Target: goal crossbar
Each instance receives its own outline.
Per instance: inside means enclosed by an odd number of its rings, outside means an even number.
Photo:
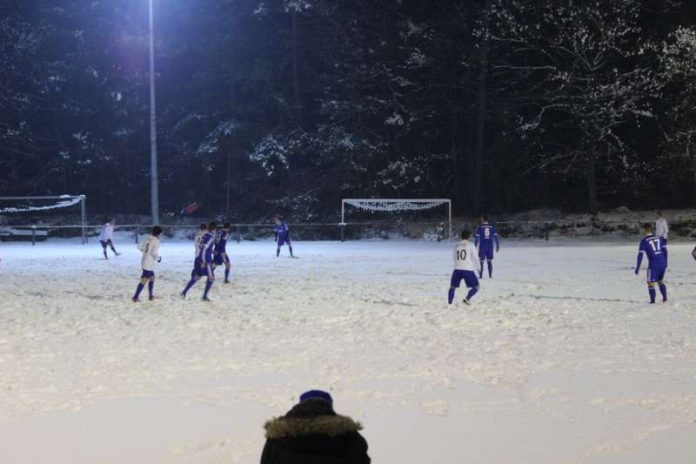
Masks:
[[[86,195],[61,195],[59,196],[6,196],[0,197],[0,201],[21,201],[44,200],[59,200],[56,204],[50,205],[24,208],[8,207],[4,208],[0,205],[0,214],[8,214],[47,210],[52,209],[69,207],[79,203],[81,207],[81,223],[82,243],[86,245],[87,241],[86,206]]]
[[[353,206],[359,208],[375,211],[423,210],[438,206],[443,204],[447,204],[448,238],[452,238],[452,208],[451,199],[441,198],[422,198],[418,199],[400,198],[346,198],[341,200],[341,226],[345,226],[345,210],[347,205]],[[364,208],[360,205],[370,205],[370,208]]]

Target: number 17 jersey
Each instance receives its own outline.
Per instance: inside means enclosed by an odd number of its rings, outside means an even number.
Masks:
[[[454,268],[458,270],[476,271],[478,266],[477,259],[477,250],[475,246],[467,240],[462,240],[455,247],[453,256],[454,262]]]

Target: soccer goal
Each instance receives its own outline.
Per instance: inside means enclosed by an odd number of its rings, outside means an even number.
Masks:
[[[76,228],[80,229],[83,244],[87,244],[86,195],[61,195],[59,196],[26,196],[0,197],[0,216],[11,216],[13,221],[0,226],[0,233],[6,238],[21,238],[25,236],[31,237],[32,241],[36,240],[37,235],[45,237],[47,233],[47,229]],[[58,210],[73,207],[80,204],[80,211],[79,218],[70,219],[73,221],[79,221],[79,224],[64,224],[65,219],[58,219],[48,222],[51,218],[51,214]]]
[[[419,211],[428,210],[445,205],[447,210],[445,218],[446,230],[448,239],[452,237],[452,205],[450,199],[437,198],[423,199],[396,199],[374,198],[363,199],[353,198],[341,199],[341,221],[340,225],[342,232],[346,225],[346,211],[347,207],[351,207],[373,213],[385,212],[392,213],[397,213],[409,211]]]

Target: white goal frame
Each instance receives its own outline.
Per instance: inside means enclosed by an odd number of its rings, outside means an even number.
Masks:
[[[446,203],[447,208],[448,239],[452,238],[452,204],[451,199],[441,198],[412,199],[408,198],[346,198],[341,200],[341,222],[339,226],[344,227],[346,226],[345,217],[345,210],[347,205],[357,207],[351,204],[357,202],[381,204],[393,204],[395,205],[401,203],[424,204],[436,204],[435,207]],[[380,211],[396,211],[400,209],[395,207],[392,209],[386,207]],[[428,209],[426,208],[413,208],[416,209]],[[406,208],[405,210],[410,210]]]
[[[66,204],[58,204],[49,206],[24,208],[24,209],[10,207],[4,208],[0,206],[0,214],[9,214],[23,212],[29,212],[69,207],[79,202],[81,207],[81,225],[82,245],[87,243],[86,197],[86,195],[84,195],[71,195],[49,196],[18,196],[0,197],[0,202],[5,201],[47,200],[63,200]]]

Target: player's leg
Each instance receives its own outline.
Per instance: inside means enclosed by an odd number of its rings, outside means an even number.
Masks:
[[[493,264],[493,259],[494,253],[492,248],[489,250],[487,250],[486,257],[489,278],[492,278]]]
[[[484,264],[486,253],[482,244],[479,244],[478,254],[479,256],[480,265],[479,274],[479,278],[483,278],[483,272]]]
[[[655,274],[653,270],[649,268],[648,267],[647,274],[647,279],[648,291],[650,299],[651,304],[655,303],[656,294],[655,287],[655,283],[656,279],[654,275]]]
[[[200,268],[196,267],[192,272],[190,281],[187,284],[184,290],[182,291],[181,296],[185,298],[187,293],[196,283],[200,278],[201,277],[200,272]]]
[[[478,292],[479,288],[479,283],[475,273],[472,271],[464,271],[465,273],[464,278],[466,285],[469,290],[464,300],[463,299],[464,303],[469,304],[473,296]]]
[[[109,239],[108,242],[108,244],[115,255],[118,256],[121,254],[116,251],[116,250],[111,239]]]
[[[107,242],[102,240],[100,240],[100,243],[103,249],[103,254],[105,259],[108,259],[107,250]]]
[[[451,277],[451,283],[450,288],[448,294],[448,304],[452,304],[455,294],[456,290],[460,285],[462,277],[461,271],[453,270]]]
[[[293,250],[291,242],[289,238],[286,238],[286,242],[288,246],[290,254],[290,257],[294,257],[293,252]]]
[[[149,278],[148,285],[148,289],[149,299],[150,301],[154,300],[154,285],[155,277],[154,275]]]
[[[225,283],[229,283],[229,276],[231,268],[231,264],[228,255],[225,253],[223,257],[225,266],[225,270],[224,277],[225,275],[224,282]]]
[[[132,299],[133,302],[139,302],[139,296],[143,289],[145,285],[145,284],[149,279],[148,271],[143,271],[139,284],[137,285],[135,293]]]
[[[214,282],[215,277],[214,276],[214,272],[211,265],[209,264],[206,266],[207,270],[207,279],[204,291],[203,298],[202,296],[203,301],[210,301],[208,297],[208,294]]]
[[[658,284],[660,292],[662,297],[662,301],[665,302],[667,301],[667,289],[665,284],[664,283],[664,277],[666,269],[666,268],[660,271],[656,277],[657,277]]]

